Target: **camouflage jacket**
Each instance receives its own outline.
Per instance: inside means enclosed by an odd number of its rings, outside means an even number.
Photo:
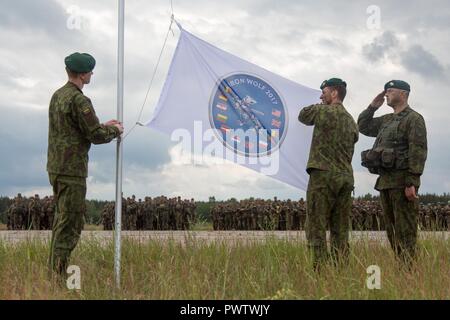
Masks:
[[[32,198],[29,203],[28,205],[28,209],[30,212],[34,212],[36,213],[41,211],[42,210],[42,206],[40,200]]]
[[[397,141],[404,141],[408,147],[407,157],[407,169],[380,169],[380,175],[376,182],[375,189],[380,190],[396,188],[403,188],[406,186],[414,185],[418,188],[420,185],[420,177],[423,172],[425,163],[427,156],[427,142],[425,122],[421,115],[408,106],[408,107],[398,114],[393,113],[374,118],[375,109],[370,106],[360,114],[358,119],[359,131],[366,136],[377,137],[382,134],[383,130],[389,126],[394,121],[399,121],[394,139]]]
[[[47,171],[52,174],[61,174],[70,176],[87,177],[88,173],[88,152],[92,143],[97,144],[108,143],[120,134],[118,128],[111,126],[107,126],[100,124],[91,102],[75,84],[69,82],[54,93],[51,99],[49,107],[49,123],[48,148]]]
[[[300,112],[298,117],[299,121],[306,125],[314,125],[313,135],[307,168],[308,174],[313,169],[344,173],[353,176],[353,171],[351,163],[354,151],[354,146],[358,139],[358,129],[355,121],[342,104],[329,105],[317,104],[303,108]]]

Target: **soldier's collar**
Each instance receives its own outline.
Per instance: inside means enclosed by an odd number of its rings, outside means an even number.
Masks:
[[[84,92],[78,87],[78,86],[73,83],[69,81],[68,81],[66,85],[66,86],[70,86],[75,88],[82,93]]]
[[[406,108],[399,113],[398,112],[397,116],[401,116],[405,115],[411,111],[412,110],[408,104],[406,107]]]

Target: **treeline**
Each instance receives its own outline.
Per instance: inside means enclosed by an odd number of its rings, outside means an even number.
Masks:
[[[110,201],[98,200],[87,200],[86,203],[87,212],[86,217],[86,223],[90,224],[94,224],[96,225],[101,224],[101,215],[103,207]]]
[[[441,204],[448,204],[450,200],[450,193],[445,193],[442,195],[432,194],[428,194],[420,195],[420,202],[424,204],[440,203]]]
[[[450,193],[445,193],[441,195],[439,195],[434,193],[432,194],[429,193],[425,194],[420,194],[420,203],[423,204],[448,204],[450,200]],[[371,194],[365,194],[367,195],[357,197],[356,200],[377,201],[379,200],[379,196],[375,196]]]

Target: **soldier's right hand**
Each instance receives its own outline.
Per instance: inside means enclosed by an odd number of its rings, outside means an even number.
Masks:
[[[121,135],[124,131],[124,128],[122,124],[123,123],[115,123],[117,124],[112,125],[118,128]]]
[[[385,99],[384,97],[385,95],[385,91],[383,91],[377,95],[371,103],[370,106],[377,109],[383,105]]]
[[[111,120],[110,120],[104,123],[105,126],[111,126],[115,124],[120,123],[118,120],[113,119]]]

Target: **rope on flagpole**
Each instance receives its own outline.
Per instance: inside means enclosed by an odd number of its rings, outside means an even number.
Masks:
[[[160,63],[162,55],[164,51],[170,31],[174,35],[172,28],[173,23],[174,21],[178,24],[174,17],[173,10],[172,1],[171,3],[172,11],[170,24],[165,37],[164,42],[158,57],[157,62],[153,71],[153,72],[147,91],[142,105],[136,122],[129,131],[125,134],[124,135],[122,139],[124,140],[134,129],[137,125],[142,126],[144,125],[140,122],[142,114],[144,108],[150,91]]]

